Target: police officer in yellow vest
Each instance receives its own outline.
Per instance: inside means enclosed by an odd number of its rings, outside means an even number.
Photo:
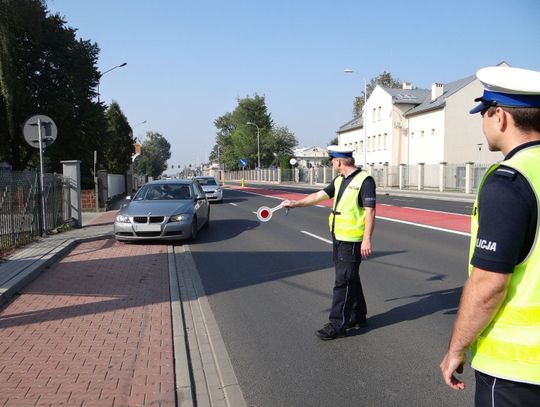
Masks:
[[[440,366],[445,383],[453,389],[461,390],[466,386],[454,373],[461,373],[466,359],[466,349],[470,347],[471,365],[475,369],[476,381],[475,406],[540,406],[540,230],[539,226],[540,190],[540,72],[500,66],[480,69],[476,75],[485,87],[483,96],[477,99],[481,103],[470,112],[482,114],[482,126],[490,151],[502,151],[504,160],[488,169],[479,189],[472,216],[469,278],[464,287],[448,350]]]
[[[288,208],[312,206],[334,197],[333,209],[329,217],[329,225],[333,240],[333,257],[335,265],[336,276],[333,292],[333,300],[328,323],[315,334],[322,340],[330,340],[346,335],[347,330],[367,326],[366,318],[367,310],[359,275],[360,259],[369,257],[372,252],[371,239],[374,228],[375,216],[376,193],[374,180],[365,172],[356,167],[353,155],[353,149],[342,146],[329,146],[328,151],[333,167],[339,175],[324,189],[309,195],[300,200],[283,200],[283,205]]]

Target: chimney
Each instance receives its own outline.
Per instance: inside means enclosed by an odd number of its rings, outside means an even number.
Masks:
[[[402,89],[407,90],[412,90],[412,86],[411,82],[403,82],[402,85]]]
[[[440,83],[435,83],[433,84],[432,85],[432,90],[431,92],[432,96],[432,100],[434,100],[441,96],[444,92],[444,84]]]

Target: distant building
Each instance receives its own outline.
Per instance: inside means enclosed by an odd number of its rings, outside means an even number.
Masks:
[[[310,147],[305,147],[294,149],[293,153],[298,162],[298,166],[302,168],[309,168],[323,166],[327,160],[328,156],[326,148],[314,146]]]
[[[481,115],[469,115],[469,111],[475,104],[473,99],[482,95],[483,87],[474,75],[448,83],[434,83],[430,89],[415,89],[406,81],[400,89],[385,88],[377,85],[367,101],[365,112],[365,123],[366,127],[364,132],[364,117],[355,118],[341,126],[337,132],[339,144],[355,148],[354,156],[357,164],[385,164],[393,166],[403,164],[415,165],[420,163],[433,164],[444,162],[451,164],[461,164],[466,162],[485,163],[494,163],[502,158],[499,152],[489,152],[481,127]]]

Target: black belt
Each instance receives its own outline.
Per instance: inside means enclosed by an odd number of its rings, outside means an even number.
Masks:
[[[342,213],[334,210],[330,211],[335,215],[339,215]]]

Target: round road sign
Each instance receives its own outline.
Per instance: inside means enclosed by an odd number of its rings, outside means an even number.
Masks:
[[[38,120],[41,124],[41,134],[43,147],[46,147],[52,144],[57,138],[57,126],[51,118],[45,115],[34,115],[25,121],[23,128],[23,134],[26,141],[31,147],[39,148],[39,143]]]

